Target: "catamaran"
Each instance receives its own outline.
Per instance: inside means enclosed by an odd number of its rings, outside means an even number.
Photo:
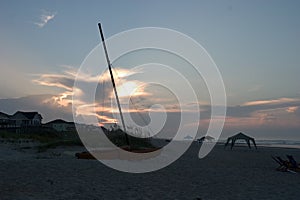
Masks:
[[[112,68],[112,65],[109,58],[103,31],[101,25],[101,23],[98,23],[98,26],[105,55],[107,63],[111,81],[113,87],[114,93],[116,100],[120,117],[122,125],[123,130],[121,132],[125,134],[126,146],[121,146],[118,148],[111,150],[100,151],[94,152],[88,152],[76,153],[76,157],[80,159],[94,159],[93,155],[97,154],[97,159],[99,155],[99,157],[105,159],[146,159],[150,157],[157,156],[160,152],[161,148],[152,146],[153,145],[147,145],[148,147],[142,145],[138,146],[131,143],[131,138],[137,138],[133,136],[129,136],[126,130],[126,126],[118,94]],[[140,153],[139,155],[137,154],[133,157],[128,158],[128,154],[124,153],[124,150],[129,152],[136,153]],[[144,153],[152,153],[148,155]],[[143,138],[139,139],[143,140]]]

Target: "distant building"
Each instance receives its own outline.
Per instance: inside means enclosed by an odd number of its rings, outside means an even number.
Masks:
[[[37,127],[42,125],[42,116],[37,112],[26,112],[18,111],[9,118],[12,123],[13,123],[16,128],[27,127]]]
[[[18,111],[12,115],[9,115],[5,113],[1,112],[0,113],[0,129],[5,131],[21,133],[24,133],[40,129],[42,124],[42,116],[37,112],[28,112]]]
[[[59,132],[71,132],[76,131],[76,128],[74,122],[68,122],[61,119],[57,119],[49,122],[45,124],[42,124],[42,115],[37,112],[28,112],[18,111],[12,115],[9,115],[5,113],[1,112],[0,113],[0,130],[5,131],[20,133],[41,133],[45,132],[49,133],[54,132],[52,133]]]
[[[13,125],[12,121],[10,119],[10,115],[0,112],[0,128],[7,128]]]
[[[184,137],[184,140],[193,140],[194,138],[192,136],[188,135]]]
[[[50,128],[51,128],[57,131],[58,132],[74,131],[76,129],[75,126],[74,122],[68,122],[61,119],[58,119],[51,121],[45,124],[44,126]]]

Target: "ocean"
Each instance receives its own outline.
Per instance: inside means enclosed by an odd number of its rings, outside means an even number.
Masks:
[[[257,146],[268,147],[273,147],[290,148],[295,148],[300,149],[300,140],[280,140],[276,139],[278,140],[255,140]],[[235,141],[237,145],[242,144],[246,144],[246,142],[242,140]],[[227,141],[225,140],[219,140],[218,142],[222,144],[223,144]],[[251,145],[252,147],[252,142]]]
[[[256,140],[257,146],[274,147],[291,148],[295,148],[300,149],[300,141],[298,140]]]

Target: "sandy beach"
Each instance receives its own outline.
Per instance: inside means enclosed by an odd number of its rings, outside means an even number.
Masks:
[[[31,149],[19,150],[18,145],[6,144],[0,144],[0,200],[41,200],[86,199],[90,200],[101,199],[185,199],[194,200],[198,199],[206,200],[221,199],[300,199],[300,173],[296,174],[288,172],[279,172],[275,170],[278,165],[271,159],[271,155],[284,156],[288,154],[294,155],[296,160],[300,161],[300,149],[261,147],[256,150],[251,150],[245,147],[237,147],[233,150],[223,148],[223,145],[217,145],[209,155],[201,160],[197,157],[200,146],[194,143],[187,152],[178,160],[169,166],[156,172],[141,174],[132,174],[120,172],[109,168],[95,160],[82,160],[76,159],[73,153],[82,150],[82,147],[61,147],[54,149],[50,149],[46,152],[38,153]]]

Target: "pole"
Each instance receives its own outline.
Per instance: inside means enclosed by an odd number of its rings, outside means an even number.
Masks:
[[[126,138],[126,142],[130,147],[129,140],[128,136],[126,132],[126,128],[123,116],[117,91],[114,79],[113,73],[111,68],[111,64],[109,59],[107,50],[105,42],[104,35],[102,30],[101,23],[98,23],[98,25],[100,33],[103,46],[105,53],[106,58],[109,70],[112,83],[118,107],[119,112],[120,114],[121,120],[125,134]]]

